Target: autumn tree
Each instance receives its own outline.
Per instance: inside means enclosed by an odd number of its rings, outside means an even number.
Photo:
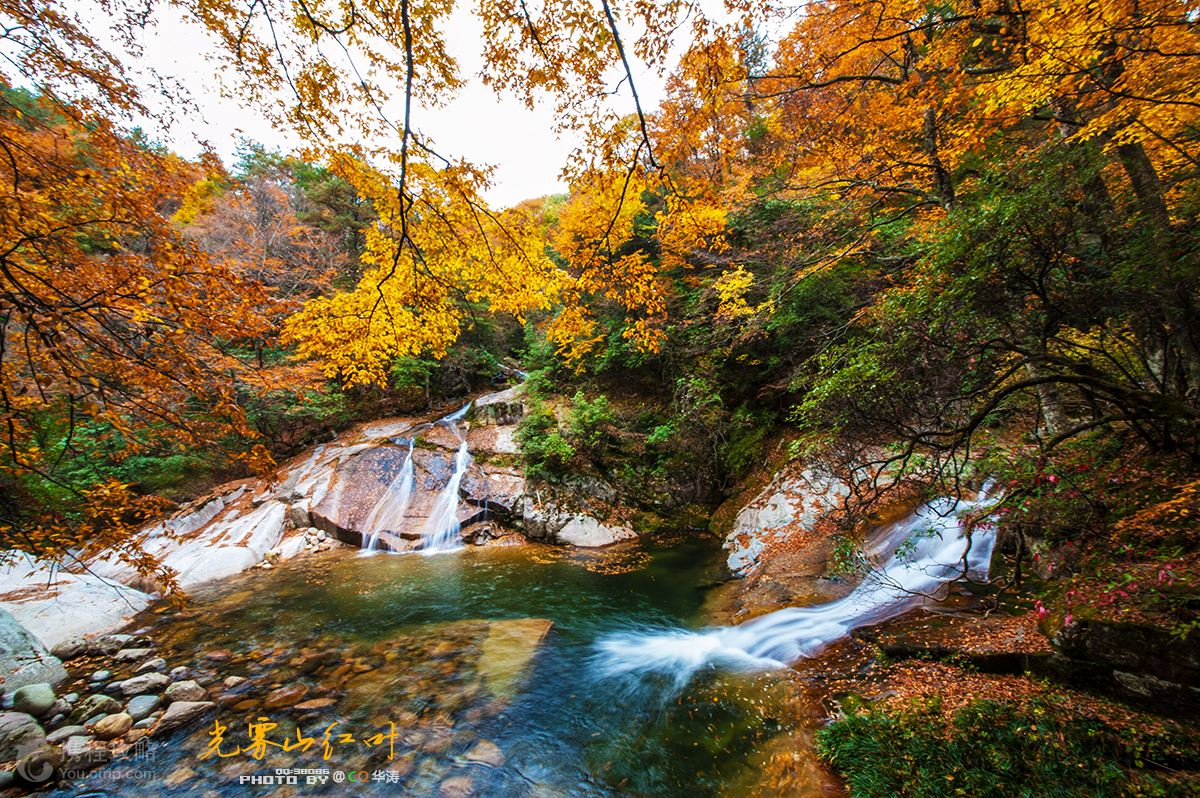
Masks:
[[[0,314],[0,395],[5,417],[3,525],[8,543],[35,554],[59,555],[68,548],[113,543],[146,517],[125,485],[108,482],[102,472],[77,478],[80,469],[97,468],[100,453],[119,460],[151,446],[185,449],[247,431],[225,375],[244,369],[228,343],[266,328],[261,306],[267,299],[260,285],[209,259],[175,227],[170,216],[198,172],[194,166],[137,141],[100,117],[72,118],[79,109],[8,88],[0,96],[0,136],[7,156],[0,171],[6,191],[2,227]],[[81,514],[73,520],[62,516],[74,508]]]

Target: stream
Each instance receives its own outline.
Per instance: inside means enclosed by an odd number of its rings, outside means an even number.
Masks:
[[[427,556],[321,556],[281,569],[236,577],[197,594],[185,610],[153,605],[133,626],[155,640],[169,667],[188,666],[193,677],[217,686],[217,706],[200,722],[162,738],[55,794],[83,796],[382,794],[411,796],[686,796],[763,794],[756,785],[760,755],[776,742],[807,734],[813,720],[785,674],[707,671],[677,690],[606,672],[598,659],[597,640],[638,626],[691,627],[704,624],[705,588],[720,576],[720,553],[713,541],[679,537],[589,552],[534,546],[469,549]],[[328,782],[277,785],[246,782],[258,777],[328,768]],[[255,751],[247,724],[275,723],[259,750]],[[220,754],[207,753],[214,728],[225,727]],[[310,749],[284,751],[278,743],[313,738]],[[322,752],[322,732],[336,721],[329,757]],[[379,779],[362,784],[334,781],[350,773]],[[815,775],[808,794],[825,794],[825,780]],[[246,679],[220,693],[222,679]],[[390,737],[372,746],[363,741],[383,732]],[[346,732],[357,742],[336,742]]]

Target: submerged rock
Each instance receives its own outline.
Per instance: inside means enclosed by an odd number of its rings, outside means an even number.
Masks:
[[[475,791],[474,784],[471,778],[467,776],[454,776],[444,780],[439,786],[438,794],[440,798],[468,798],[475,795]]]
[[[498,767],[504,763],[505,757],[500,748],[494,743],[488,740],[481,740],[468,750],[465,756],[468,763],[487,765],[493,767]]]
[[[302,700],[307,694],[309,690],[308,686],[301,684],[292,684],[277,689],[268,694],[264,700],[264,707],[271,709],[291,706]]]
[[[169,685],[164,692],[164,697],[168,702],[175,701],[200,701],[204,699],[206,695],[206,691],[200,684],[193,680],[177,681]]]
[[[177,701],[170,704],[151,731],[151,736],[159,736],[185,725],[197,719],[209,710],[216,706],[215,702],[207,701],[190,702],[184,701]]]
[[[508,699],[515,695],[518,689],[530,672],[534,658],[541,644],[554,624],[550,619],[529,618],[509,620],[493,621],[488,624],[488,633],[481,646],[478,669],[488,690],[499,698]]]

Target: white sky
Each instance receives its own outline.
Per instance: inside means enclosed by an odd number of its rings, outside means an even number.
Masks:
[[[525,199],[566,190],[558,175],[569,153],[579,142],[572,137],[560,138],[553,132],[551,108],[543,106],[530,111],[514,96],[498,96],[477,78],[481,66],[480,23],[468,10],[460,10],[453,15],[447,37],[452,55],[459,61],[461,75],[468,80],[456,99],[444,108],[414,111],[413,126],[432,139],[441,153],[495,166],[494,187],[487,195],[488,202],[501,208]],[[178,116],[167,131],[152,121],[143,124],[148,133],[187,158],[199,155],[205,142],[229,164],[240,138],[247,138],[286,152],[298,145],[297,138],[275,127],[255,111],[221,95],[212,77],[215,66],[205,58],[210,51],[205,34],[196,26],[185,21],[179,13],[163,4],[157,9],[157,23],[142,35],[143,65],[183,84],[201,112]],[[636,69],[639,93],[647,110],[656,106],[662,93],[662,79]],[[634,106],[626,88],[616,110],[631,112]]]

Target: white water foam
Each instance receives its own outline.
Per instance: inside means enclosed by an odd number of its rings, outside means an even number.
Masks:
[[[929,600],[943,597],[948,583],[963,576],[986,581],[996,535],[992,525],[979,524],[968,534],[967,516],[977,517],[995,503],[985,488],[975,501],[940,499],[922,506],[909,517],[878,530],[867,553],[881,561],[848,596],[826,604],[780,610],[736,626],[694,631],[679,629],[642,630],[612,634],[598,642],[595,663],[603,676],[664,676],[681,688],[701,668],[724,667],[736,670],[761,670],[781,667],[801,657],[812,656],[831,643],[849,634],[853,629],[895,617]]]
[[[364,554],[374,553],[378,550],[379,540],[382,533],[397,533],[402,529],[415,486],[413,451],[415,438],[409,438],[408,443],[408,452],[399,472],[390,484],[383,495],[372,508],[363,524],[363,532],[365,540]]]
[[[460,499],[459,493],[461,482],[471,462],[466,436],[458,425],[472,406],[468,403],[457,411],[439,420],[461,441],[454,459],[453,470],[449,481],[437,498],[422,536],[420,550],[424,555],[456,550],[462,548],[460,534],[461,526],[457,516]]]

